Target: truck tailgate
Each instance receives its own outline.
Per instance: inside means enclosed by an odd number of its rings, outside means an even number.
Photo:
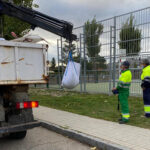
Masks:
[[[34,44],[18,42],[2,41],[0,41],[0,85],[5,85],[10,84],[8,85],[15,84],[25,84],[42,83],[46,83],[45,76],[47,76],[47,68],[46,63],[47,59],[47,47],[46,45],[38,44]]]

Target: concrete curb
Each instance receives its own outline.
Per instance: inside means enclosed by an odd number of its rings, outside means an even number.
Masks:
[[[93,137],[79,132],[61,127],[57,125],[51,124],[53,123],[45,122],[41,121],[41,126],[47,129],[55,132],[62,135],[66,136],[70,138],[78,141],[82,143],[87,144],[93,147],[97,147],[98,149],[107,150],[128,150],[128,148],[120,146],[120,145],[109,143],[106,141],[102,140],[98,138]]]

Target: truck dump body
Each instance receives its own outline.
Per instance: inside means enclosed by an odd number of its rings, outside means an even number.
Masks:
[[[47,82],[45,78],[47,75],[47,67],[46,63],[47,59],[47,45],[37,44],[24,43],[20,42],[0,41],[0,85],[7,85],[22,84],[26,84],[45,83]]]

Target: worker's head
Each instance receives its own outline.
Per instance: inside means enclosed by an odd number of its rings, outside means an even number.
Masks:
[[[150,65],[150,63],[148,59],[143,59],[141,62],[142,69],[143,68],[147,66]]]
[[[130,63],[128,61],[124,61],[121,65],[121,69],[124,70],[129,69]]]

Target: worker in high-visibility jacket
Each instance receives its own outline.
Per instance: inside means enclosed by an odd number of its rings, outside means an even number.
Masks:
[[[142,71],[141,78],[142,82],[141,86],[143,90],[143,94],[144,106],[145,115],[148,119],[150,116],[150,63],[148,59],[144,59],[141,64],[143,69]]]
[[[112,89],[114,90],[113,91],[117,90],[119,95],[118,96],[121,107],[121,119],[119,119],[119,123],[122,124],[124,124],[128,122],[130,117],[129,108],[128,102],[129,92],[129,88],[131,84],[132,78],[132,74],[130,70],[129,69],[130,64],[129,63],[128,61],[124,61],[121,66],[121,74],[119,78],[119,80],[117,84],[117,87]]]

